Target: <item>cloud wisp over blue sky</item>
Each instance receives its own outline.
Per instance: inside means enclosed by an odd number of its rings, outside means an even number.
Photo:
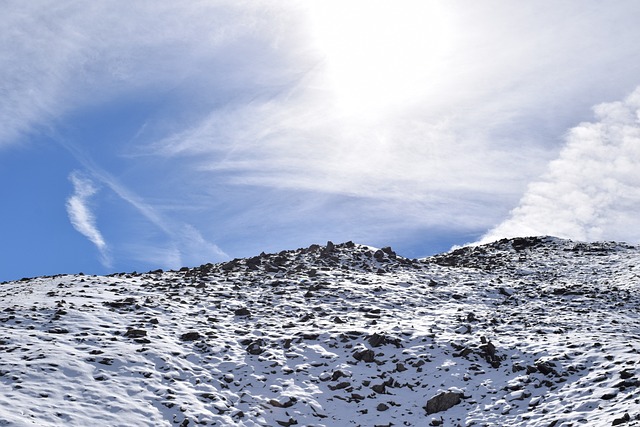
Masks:
[[[483,1],[277,1],[264,3],[227,1],[143,1],[125,5],[106,1],[44,1],[7,3],[0,18],[0,167],[3,207],[0,231],[6,252],[0,260],[0,280],[81,270],[89,273],[180,267],[332,240],[394,246],[400,254],[415,257],[442,251],[456,244],[522,234],[553,234],[579,239],[613,239],[637,241],[638,169],[638,86],[640,82],[640,29],[636,24],[640,6],[636,1]]]
[[[73,184],[74,189],[74,193],[67,201],[66,205],[69,219],[74,228],[92,242],[96,247],[100,254],[102,264],[107,268],[111,267],[111,263],[107,245],[100,231],[97,229],[95,219],[89,206],[91,196],[95,194],[97,190],[92,181],[79,175],[75,172],[70,175],[70,179]]]

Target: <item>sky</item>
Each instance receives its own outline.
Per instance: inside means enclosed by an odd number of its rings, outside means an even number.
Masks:
[[[287,0],[263,2],[211,0],[188,1],[7,1],[0,12],[0,235],[0,281],[64,273],[106,274],[113,272],[170,269],[307,246],[313,243],[352,241],[375,246],[392,246],[399,254],[413,258],[445,251],[454,246],[516,236],[547,234],[579,240],[620,240],[640,244],[640,57],[640,3],[634,0],[476,1]]]

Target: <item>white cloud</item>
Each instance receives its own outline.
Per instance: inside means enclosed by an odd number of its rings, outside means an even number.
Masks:
[[[363,76],[348,75],[349,81],[359,81],[355,92],[368,94],[354,103],[362,109],[339,109],[341,94],[331,78],[334,58],[355,61],[347,52],[323,56],[322,50],[314,53],[323,61],[295,85],[277,96],[256,98],[249,103],[218,106],[199,122],[191,121],[178,131],[136,151],[186,159],[182,170],[245,186],[259,186],[303,191],[310,198],[319,193],[362,198],[362,205],[376,205],[387,212],[386,218],[401,217],[413,226],[446,227],[470,230],[487,229],[500,220],[560,149],[561,136],[565,129],[604,93],[627,90],[631,81],[635,84],[640,68],[619,65],[640,62],[640,48],[628,38],[601,30],[630,20],[631,2],[614,9],[590,3],[575,17],[578,2],[524,7],[504,1],[471,5],[454,2],[434,9],[442,23],[428,35],[447,38],[422,58],[425,42],[403,38],[402,55],[392,56],[395,62],[381,72],[364,57],[360,71]],[[354,19],[352,33],[330,34],[340,47],[357,42],[361,28]],[[413,63],[428,71],[421,79],[406,71]],[[373,18],[374,29],[383,22],[385,15],[378,12]],[[383,100],[388,88],[404,88]],[[374,58],[372,64],[384,64],[385,58]],[[599,77],[608,73],[613,77],[605,82]],[[413,83],[412,90],[406,89],[404,79]],[[367,10],[362,10],[361,20],[368,19]],[[393,43],[385,49],[393,52]]]
[[[74,194],[68,198],[66,205],[68,216],[71,223],[75,229],[90,240],[96,247],[100,253],[102,264],[106,267],[111,267],[111,260],[109,254],[109,249],[101,233],[97,227],[95,217],[89,206],[90,199],[97,191],[92,181],[77,172],[73,172],[69,177],[74,187]]]
[[[506,237],[529,235],[551,235],[580,240],[616,240],[640,242],[640,140],[640,87],[623,101],[600,104],[594,108],[597,121],[589,123],[582,123],[568,132],[567,141],[558,158],[550,163],[547,172],[538,180],[530,184],[518,207],[511,212],[511,217],[482,237],[484,242]]]
[[[143,1],[127,4],[101,0],[84,3],[68,0],[44,0],[37,3],[16,1],[5,2],[0,19],[2,34],[0,41],[0,113],[4,124],[0,129],[0,147],[15,143],[23,136],[57,125],[56,121],[80,108],[99,105],[122,96],[129,96],[135,92],[163,91],[179,88],[189,92],[192,99],[203,93],[193,89],[193,84],[225,89],[240,87],[255,70],[237,68],[251,58],[260,60],[260,33],[273,35],[263,43],[274,43],[286,29],[287,14],[280,13],[283,4],[253,5],[247,2],[225,1],[200,1],[186,2],[162,1]],[[264,78],[263,83],[275,83]]]
[[[57,141],[70,153],[98,180],[129,205],[151,225],[162,233],[168,241],[161,243],[152,243],[141,240],[131,244],[131,240],[142,239],[138,236],[128,236],[129,242],[114,248],[120,251],[124,251],[127,258],[139,260],[166,268],[175,268],[190,264],[222,261],[230,257],[215,244],[207,241],[195,227],[164,215],[161,211],[121,183],[118,179],[98,165],[81,149],[65,140]],[[95,226],[95,221],[87,206],[88,199],[95,194],[96,190],[91,180],[82,177],[77,173],[73,173],[70,178],[74,184],[76,192],[67,204],[69,215],[75,228],[90,239],[100,249],[104,259],[109,259],[106,255],[106,245],[100,233]],[[135,249],[127,251],[126,247]],[[140,248],[147,246],[146,251]]]
[[[255,199],[229,206],[230,193],[260,186],[275,196],[270,204],[282,208],[294,235],[300,224],[321,228],[320,222],[306,223],[306,206],[331,210],[333,223],[348,223],[374,232],[388,226],[449,228],[477,233],[499,222],[551,159],[558,156],[563,130],[584,119],[588,107],[604,99],[616,99],[636,84],[640,69],[640,26],[635,25],[640,3],[622,0],[612,5],[592,0],[525,4],[503,1],[412,2],[403,3],[404,9],[386,14],[384,2],[361,2],[335,27],[332,16],[341,13],[342,2],[334,2],[323,19],[330,45],[313,42],[313,10],[299,0],[262,3],[243,1],[140,1],[123,6],[119,2],[54,0],[37,3],[14,1],[2,12],[0,47],[0,113],[4,125],[0,131],[0,147],[16,141],[19,136],[49,125],[74,126],[63,120],[71,112],[81,117],[86,106],[95,110],[125,98],[125,111],[147,108],[130,100],[150,101],[149,114],[136,125],[140,130],[128,143],[113,141],[113,147],[125,151],[117,178],[84,160],[83,166],[172,242],[157,256],[175,262],[190,262],[185,254],[198,252],[182,236],[185,228],[212,231],[206,216],[214,212],[219,229],[238,222],[218,212],[238,212],[237,205],[246,206],[239,229],[279,221],[277,210],[267,219]],[[149,201],[173,197],[172,203],[201,208],[202,218],[183,219]],[[165,156],[167,167],[160,172],[139,160],[140,154]],[[203,231],[192,239],[205,253],[224,253],[204,238],[214,234]],[[363,29],[376,36],[373,49],[361,48]],[[127,171],[145,169],[139,182],[127,182]],[[397,16],[410,20],[410,25],[384,21]],[[293,193],[300,195],[299,210],[287,198]],[[396,40],[379,39],[379,34],[400,35]],[[366,225],[357,212],[369,212]],[[350,197],[348,208],[335,202]],[[591,210],[580,214],[590,222]],[[358,59],[356,52],[371,56]]]

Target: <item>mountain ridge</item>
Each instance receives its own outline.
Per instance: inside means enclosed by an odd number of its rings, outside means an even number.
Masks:
[[[108,276],[62,275],[28,279],[0,284],[0,352],[0,425],[83,425],[98,422],[108,425],[312,425],[316,426],[373,425],[637,425],[640,414],[640,382],[636,372],[640,347],[638,246],[612,242],[577,242],[546,236],[502,240],[484,245],[470,246],[420,259],[406,259],[387,247],[381,249],[351,243],[320,245],[172,271],[119,273]]]

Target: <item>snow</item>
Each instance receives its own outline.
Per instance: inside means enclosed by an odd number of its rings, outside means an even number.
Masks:
[[[479,425],[503,426],[640,425],[640,380],[636,373],[640,347],[638,247],[612,242],[581,243],[547,237],[504,240],[419,260],[408,260],[386,249],[351,244],[318,246],[177,271],[122,274],[107,276],[60,275],[0,284],[0,425],[139,426],[207,425],[270,426]],[[442,412],[426,415],[426,401],[445,391],[462,394],[462,402]]]

